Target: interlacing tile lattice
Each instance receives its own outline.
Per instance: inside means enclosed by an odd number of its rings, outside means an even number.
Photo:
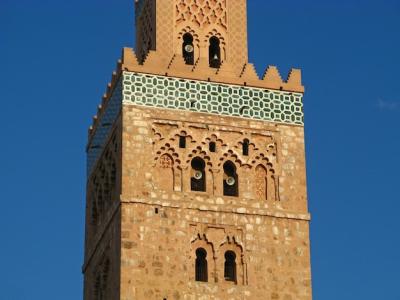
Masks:
[[[89,175],[92,171],[93,168],[99,157],[103,151],[106,143],[109,137],[112,127],[116,120],[121,110],[122,102],[122,85],[120,81],[115,85],[113,93],[109,101],[105,111],[98,121],[98,125],[95,130],[94,135],[87,149],[87,174]]]
[[[99,121],[99,125],[88,148],[88,173],[89,175],[102,150],[110,132],[111,126],[114,122],[120,109],[122,102],[126,104],[133,104],[146,106],[208,113],[220,115],[234,116],[290,124],[303,125],[303,111],[302,94],[256,88],[206,82],[152,75],[124,72],[122,82],[118,82],[104,114]]]
[[[233,116],[291,124],[302,125],[304,116],[303,112],[302,93],[297,93],[269,90],[258,88],[246,87],[183,79],[152,75],[124,72],[123,77],[123,102],[146,106],[193,111],[222,115]]]

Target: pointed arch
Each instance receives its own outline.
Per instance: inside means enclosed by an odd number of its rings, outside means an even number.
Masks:
[[[243,161],[242,161],[237,153],[231,150],[229,150],[224,153],[224,154],[220,156],[218,164],[218,167],[222,167],[225,162],[230,161],[234,163],[237,169],[238,169],[243,166]]]
[[[192,280],[197,281],[201,281],[214,282],[215,275],[216,271],[216,261],[215,252],[213,244],[209,242],[205,234],[197,234],[196,238],[192,241],[191,246],[191,253],[189,258],[191,262],[192,260],[190,271],[191,276]]]
[[[198,59],[200,55],[200,42],[199,35],[196,33],[200,31],[199,27],[192,23],[191,26],[180,27],[178,35],[178,40],[176,52],[177,53],[181,52],[184,60],[186,64],[190,65],[194,65]],[[188,52],[186,48],[187,44],[193,47],[192,52]]]
[[[224,30],[223,28],[219,26],[214,25],[209,27],[208,32],[204,37],[204,43],[207,45],[209,45],[210,39],[214,37],[218,39],[220,43],[221,57],[220,55],[221,60],[221,64],[226,58],[226,40],[224,34],[222,34],[220,33],[225,31]]]
[[[224,271],[220,275],[220,281],[228,281],[233,282],[236,284],[245,284],[247,280],[246,279],[246,272],[244,254],[242,245],[239,244],[234,237],[227,236],[226,241],[222,244],[220,246],[217,253],[217,267]]]
[[[187,154],[185,161],[185,169],[183,173],[183,177],[185,182],[185,191],[192,191],[209,192],[213,185],[212,166],[211,159],[203,149],[200,145]],[[196,179],[195,177],[196,173],[201,176]]]
[[[267,169],[262,165],[260,164],[256,167],[255,172],[255,191],[257,199],[263,200],[267,200],[267,191],[268,187],[267,178]]]
[[[154,162],[153,166],[155,170],[154,175],[154,181],[156,185],[165,191],[182,191],[182,164],[179,153],[175,149],[168,141],[163,146],[159,147],[154,158]],[[165,168],[169,165],[165,162],[166,156],[161,160],[161,159],[166,154],[172,162],[172,168]],[[165,177],[163,180],[163,174],[165,176],[169,174],[169,178],[166,182]]]
[[[201,144],[204,145],[205,149],[206,147],[209,154],[214,153],[219,153],[227,146],[225,142],[215,134],[211,134],[202,140]]]
[[[270,201],[279,201],[279,177],[272,163],[268,157],[265,157],[263,153],[258,153],[254,155],[251,161],[251,164],[256,166],[254,174],[254,181],[256,184],[256,189],[255,187],[256,194],[255,196],[259,199],[263,198],[261,190],[263,189],[263,185],[262,180],[263,175],[260,169],[262,166],[266,172],[265,181],[265,200]]]

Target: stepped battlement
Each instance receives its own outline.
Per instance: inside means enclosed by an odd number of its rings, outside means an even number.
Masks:
[[[285,95],[287,99],[282,99],[290,102],[289,95],[295,95],[298,109],[294,110],[293,113],[298,113],[297,118],[291,119],[269,117],[266,120],[281,122],[287,121],[294,124],[303,125],[302,103],[301,99],[304,92],[304,87],[301,80],[301,70],[297,69],[292,69],[285,80],[283,80],[276,66],[269,66],[260,78],[256,72],[254,65],[250,63],[245,63],[240,73],[236,74],[231,67],[228,62],[224,63],[218,68],[211,68],[205,58],[199,58],[194,65],[186,65],[181,56],[173,55],[170,60],[163,59],[157,55],[157,51],[150,51],[146,57],[143,63],[139,63],[135,53],[132,48],[124,48],[122,52],[122,56],[117,65],[116,70],[112,73],[112,77],[103,96],[102,102],[98,107],[97,114],[93,117],[93,121],[92,125],[89,129],[89,142],[99,123],[103,115],[114,92],[116,85],[121,82],[121,78],[124,72],[135,73],[151,76],[152,75],[165,77],[175,81],[180,79],[188,81],[197,81],[207,83],[212,86],[226,86],[241,87],[247,90],[253,88],[258,91],[262,90],[269,91],[273,94],[281,94]],[[231,113],[230,115],[235,116],[253,117],[255,115],[238,113]],[[201,112],[219,113],[218,109],[209,111],[204,109],[200,109]],[[257,100],[263,100],[259,96],[253,104],[257,104]],[[135,103],[133,94],[130,102]],[[268,107],[263,109],[266,114]],[[257,119],[266,119],[261,116]],[[153,106],[160,107],[160,105],[151,105]],[[227,98],[225,102],[231,101]],[[272,108],[269,112],[274,112]],[[238,107],[239,110],[244,107]],[[252,109],[252,106],[246,109]],[[281,104],[277,102],[276,105]]]
[[[304,90],[299,69],[292,69],[287,76],[282,76],[276,66],[269,66],[260,77],[248,59],[246,0],[136,0],[136,49],[124,48],[88,134],[85,260],[82,268],[85,278],[84,300],[123,299],[149,300],[208,299],[263,300],[267,299],[312,300],[309,246],[309,216],[307,203],[305,160],[303,98]]]

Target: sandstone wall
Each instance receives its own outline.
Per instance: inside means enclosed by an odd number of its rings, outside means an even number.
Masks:
[[[309,248],[309,216],[307,208],[303,127],[172,110],[161,110],[126,104],[123,108],[121,224],[122,235],[121,272],[121,299],[311,299],[311,282]],[[222,163],[228,160],[234,161],[239,177],[239,197],[222,196]],[[195,157],[200,157],[206,161],[207,188],[205,192],[191,192],[190,187],[190,160]],[[194,276],[195,251],[199,247],[207,249],[208,283],[196,282]],[[224,253],[229,249],[237,254],[237,284],[224,281]],[[256,183],[256,166],[265,164],[268,180],[273,181],[267,186],[268,192],[262,193]],[[242,142],[245,137],[250,141],[250,153],[246,157],[241,152]],[[215,142],[218,150],[211,154],[207,146],[211,141]],[[179,138],[183,134],[186,139],[186,148],[179,148]],[[162,159],[166,155],[172,159]]]

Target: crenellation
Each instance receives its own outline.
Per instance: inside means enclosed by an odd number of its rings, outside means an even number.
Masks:
[[[248,62],[246,0],[136,0],[136,50],[125,47],[89,131],[87,153],[88,161],[85,259],[83,269],[85,277],[85,300],[111,299],[176,300],[244,300],[312,300],[309,230],[310,215],[308,211],[305,166],[303,92],[301,70],[293,69],[284,80],[276,66],[269,66],[260,79],[253,64]]]
[[[209,67],[204,57],[199,56],[193,69],[184,63],[180,56],[174,54],[166,58],[161,55],[156,50],[150,49],[146,55],[142,60],[142,64],[139,64],[135,52],[129,48],[124,48],[122,54],[122,58],[118,61],[117,68],[113,73],[111,82],[107,85],[107,90],[103,98],[102,107],[106,107],[108,102],[117,82],[123,71],[139,72],[149,74],[175,76],[179,78],[188,78],[192,79],[218,82],[230,84],[235,84],[293,92],[304,93],[304,88],[301,82],[301,71],[296,69],[291,70],[286,81],[283,81],[276,67],[272,66],[268,67],[262,78],[258,77],[253,65],[244,60],[242,63],[239,71],[235,71],[234,65],[229,60],[225,63],[222,63],[220,68],[214,70]],[[100,111],[89,129],[89,137],[96,131],[97,123],[97,119],[100,119],[103,111]],[[137,7],[142,7],[145,2],[153,2],[151,1],[144,1]]]
[[[233,67],[228,63],[222,63],[220,68],[216,69],[210,68],[204,58],[199,57],[194,67],[186,65],[179,55],[174,55],[168,59],[164,59],[157,55],[157,51],[151,50],[149,54],[142,64],[138,64],[134,51],[130,48],[124,48],[121,61],[122,63],[122,70],[133,72],[138,72],[157,75],[164,75],[168,73],[169,76],[174,76],[182,78],[188,78],[198,80],[203,80],[207,81],[209,79],[215,82],[244,85],[249,86],[295,92],[304,92],[304,88],[301,81],[301,71],[297,69],[291,69],[286,80],[283,80],[276,66],[268,66],[261,79],[255,70],[254,65],[249,63],[243,62],[240,71],[235,71]]]

